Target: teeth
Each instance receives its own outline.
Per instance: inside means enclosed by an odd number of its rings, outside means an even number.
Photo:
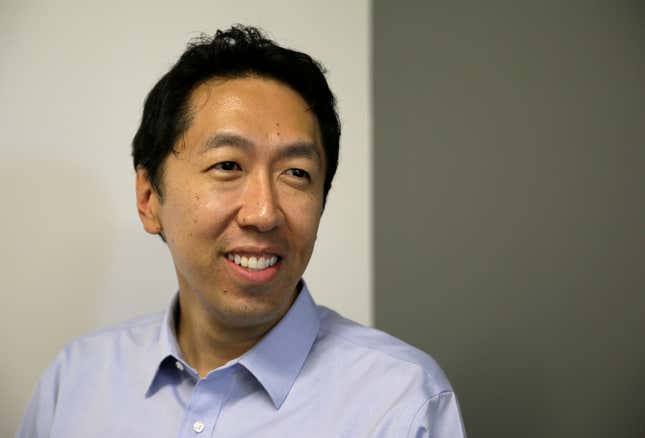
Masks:
[[[241,266],[250,270],[254,270],[256,271],[263,270],[276,264],[278,260],[278,256],[264,257],[257,257],[253,256],[251,257],[243,256],[236,254],[229,253],[227,256],[228,259]]]

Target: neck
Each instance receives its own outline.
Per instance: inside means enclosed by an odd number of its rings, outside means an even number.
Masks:
[[[185,361],[198,372],[200,377],[204,377],[211,371],[244,354],[260,341],[265,334],[280,320],[284,313],[280,314],[277,319],[259,324],[240,327],[224,324],[214,317],[200,305],[199,301],[192,292],[183,293],[180,289],[179,298],[179,309],[175,316],[175,327],[177,342]]]

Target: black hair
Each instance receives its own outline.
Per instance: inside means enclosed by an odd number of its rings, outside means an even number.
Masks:
[[[141,123],[133,139],[132,152],[135,170],[141,168],[147,171],[154,189],[162,196],[162,176],[163,163],[180,137],[184,134],[190,123],[189,100],[192,91],[199,85],[215,77],[234,78],[255,75],[280,81],[295,90],[305,101],[316,117],[321,130],[322,141],[327,165],[323,190],[323,206],[337,168],[340,133],[340,123],[335,106],[335,99],[324,76],[325,69],[307,54],[281,47],[266,37],[259,29],[250,26],[236,25],[224,31],[218,30],[214,36],[203,36],[190,42],[186,50],[177,62],[154,86],[145,100]]]

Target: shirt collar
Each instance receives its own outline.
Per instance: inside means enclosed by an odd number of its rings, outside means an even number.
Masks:
[[[167,366],[170,359],[181,360],[182,357],[176,340],[175,331],[175,314],[178,308],[178,303],[179,295],[177,291],[173,296],[163,316],[160,328],[155,338],[150,344],[145,356],[144,367],[146,390],[146,397],[150,396],[166,383],[168,379],[163,376],[162,370]]]
[[[315,304],[304,281],[302,288],[289,310],[273,329],[257,344],[240,358],[239,363],[245,367],[262,385],[271,398],[276,408],[281,406],[294,383],[303,365],[318,334],[320,323]]]
[[[235,361],[248,370],[262,386],[270,397],[275,407],[280,408],[294,383],[303,365],[318,334],[320,323],[315,304],[303,279],[301,289],[291,307],[280,321],[251,349]],[[148,379],[147,394],[155,393],[160,383],[160,370],[167,365],[169,357],[182,361],[175,334],[175,314],[178,303],[178,294],[175,294],[170,305],[165,312],[157,343],[151,352],[149,367],[151,374]]]

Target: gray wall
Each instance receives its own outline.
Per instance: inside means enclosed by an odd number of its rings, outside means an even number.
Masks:
[[[431,353],[442,364],[459,395],[470,437],[640,437],[644,436],[645,334],[645,213],[645,8],[637,2],[536,2],[508,3],[406,2],[376,1],[373,8],[375,276],[375,324]]]

